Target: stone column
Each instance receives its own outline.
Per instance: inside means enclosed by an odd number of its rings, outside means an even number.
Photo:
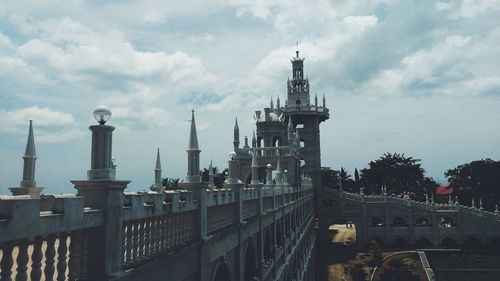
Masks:
[[[88,257],[87,272],[89,280],[106,280],[114,276],[119,272],[123,259],[122,255],[123,215],[123,191],[127,186],[130,181],[119,180],[115,180],[115,175],[111,160],[112,150],[112,133],[115,127],[106,125],[101,120],[101,125],[90,126],[89,128],[92,132],[91,168],[87,173],[88,179],[71,181],[77,190],[77,195],[84,197],[85,206],[100,210],[103,215],[103,223],[102,227],[88,230]]]

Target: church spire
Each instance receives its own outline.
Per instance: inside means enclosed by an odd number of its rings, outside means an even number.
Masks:
[[[270,104],[270,108],[273,109],[274,109],[274,105],[272,97],[271,96]]]
[[[21,182],[21,187],[36,187],[35,174],[35,166],[37,157],[36,156],[36,151],[35,147],[32,120],[29,120],[30,124],[29,125],[29,131],[25,154],[23,157],[24,162],[23,173],[23,179]]]
[[[201,151],[199,148],[198,143],[196,128],[194,112],[194,108],[192,111],[191,128],[190,132],[189,145],[187,150],[188,156],[188,168],[186,180],[186,183],[197,183],[201,182],[200,169],[200,157],[199,155]]]
[[[191,127],[190,130],[189,144],[188,149],[199,149],[197,135],[196,126],[195,122],[194,109],[192,111]]]
[[[239,129],[237,117],[236,117],[235,121],[234,130],[234,136],[233,140],[234,150],[236,152],[238,150],[240,142],[239,141]]]
[[[322,103],[323,107],[326,107],[326,99],[324,93],[323,94]]]
[[[162,185],[161,180],[162,174],[162,170],[161,165],[159,147],[157,150],[157,155],[155,169],[155,186],[158,187]]]
[[[278,94],[277,98],[276,107],[279,108],[280,108],[280,99]]]

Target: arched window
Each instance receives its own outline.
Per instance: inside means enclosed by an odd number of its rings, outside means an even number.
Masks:
[[[221,263],[223,264],[220,264],[214,277],[213,281],[231,281],[231,278],[229,269],[226,263]]]
[[[401,226],[405,226],[405,221],[404,219],[400,217],[395,217],[397,218],[394,218],[392,227],[393,226],[397,226],[395,227]]]
[[[297,99],[296,101],[296,105],[300,105],[301,103],[300,99]]]

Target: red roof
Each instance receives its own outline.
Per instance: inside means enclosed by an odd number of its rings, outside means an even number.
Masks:
[[[437,187],[436,192],[436,194],[441,195],[448,195],[453,194],[454,190],[451,186],[450,188],[450,183],[448,183],[441,186]]]

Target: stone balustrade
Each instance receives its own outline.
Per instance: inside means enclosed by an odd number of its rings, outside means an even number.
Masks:
[[[478,216],[497,221],[500,221],[500,212],[493,212],[478,208],[456,204],[457,203],[441,203],[423,202],[410,199],[406,199],[395,197],[379,195],[367,195],[347,192],[343,190],[337,191],[340,197],[346,199],[358,202],[377,204],[383,203],[387,203],[420,209],[428,211],[445,212],[458,212],[475,216]]]
[[[92,269],[89,260],[89,251],[95,251],[95,230],[105,227],[104,211],[91,207],[85,207],[86,203],[83,196],[71,194],[43,195],[38,200],[25,196],[0,196],[0,245],[1,251],[0,272],[0,280],[80,280],[88,278],[87,272]],[[122,221],[121,250],[121,268],[126,270],[162,254],[190,244],[196,241],[197,224],[200,218],[200,202],[194,198],[193,192],[184,190],[168,191],[158,192],[124,192],[122,211],[115,216]],[[263,211],[287,204],[300,196],[312,196],[312,184],[310,179],[302,178],[302,188],[265,186],[257,188],[241,188],[240,197],[242,207],[241,218],[237,218],[237,212],[231,212],[239,202],[234,190],[227,189],[206,190],[206,199],[207,233],[216,232],[236,223],[241,219],[247,219]]]

